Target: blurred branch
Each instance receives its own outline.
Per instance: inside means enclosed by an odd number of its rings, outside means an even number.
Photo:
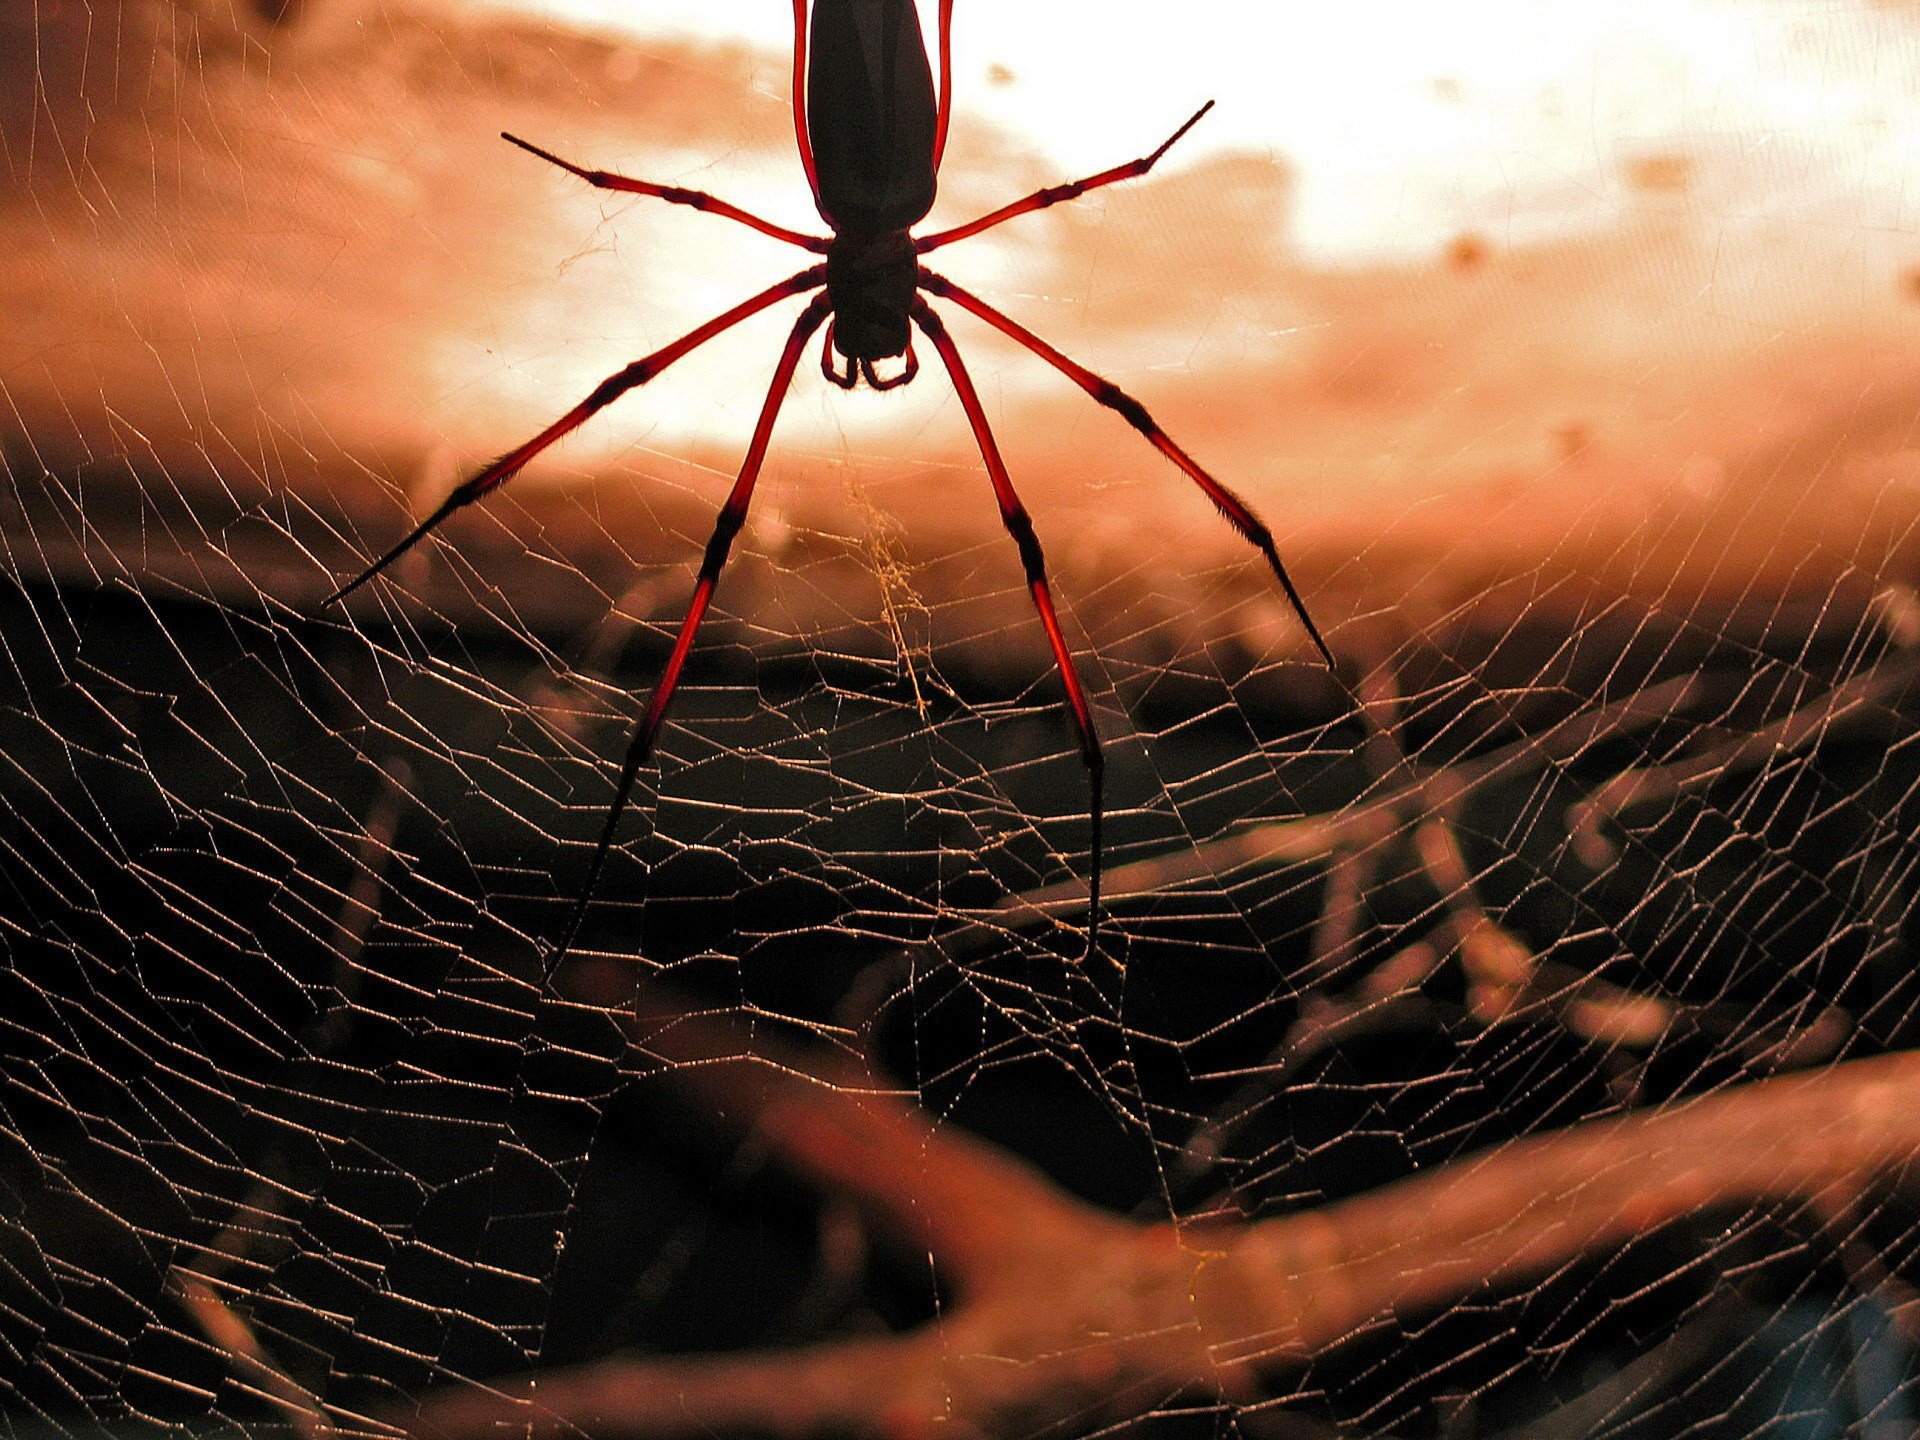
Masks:
[[[912,1332],[729,1356],[620,1359],[428,1393],[399,1425],[428,1440],[608,1434],[637,1437],[747,1430],[771,1435],[998,1436],[1134,1416],[1191,1392],[1260,1417],[1258,1382],[1407,1318],[1532,1281],[1709,1209],[1792,1205],[1834,1238],[1850,1276],[1906,1316],[1912,1300],[1852,1231],[1864,1189],[1920,1159],[1920,1051],[1773,1079],[1508,1144],[1361,1196],[1290,1216],[1243,1224],[1135,1223],[1078,1202],[1024,1162],[927,1114],[910,1093],[876,1079],[865,1058],[866,1023],[814,1032],[806,1043],[773,1016],[689,1009],[613,968],[582,960],[563,978],[570,1000],[619,1013],[636,1067],[669,1083],[701,1112],[751,1134],[770,1155],[867,1224],[931,1255],[942,1275],[940,1318]],[[1255,826],[1186,855],[1109,871],[1119,894],[1157,890],[1249,865],[1328,863],[1329,877],[1308,974],[1324,981],[1349,965],[1385,855],[1403,846],[1438,898],[1437,920],[1335,999],[1311,994],[1260,1086],[1339,1039],[1384,1026],[1430,1023],[1449,1009],[1422,992],[1439,967],[1456,960],[1466,980],[1465,1019],[1488,1026],[1544,1009],[1574,1033],[1603,1045],[1647,1048],[1678,1025],[1762,1038],[1749,1018],[1637,992],[1544,957],[1489,910],[1459,834],[1464,807],[1479,791],[1576,758],[1594,745],[1674,717],[1699,700],[1706,677],[1681,676],[1469,761],[1423,768],[1406,751],[1397,681],[1385,660],[1370,669],[1363,692],[1369,798],[1345,811]],[[1635,772],[1594,794],[1626,803],[1757,765],[1879,716],[1912,686],[1918,661],[1902,655],[1779,720],[1675,765]],[[1041,913],[1057,920],[1085,902],[1077,886],[1025,896],[946,940],[949,954]],[[1774,1062],[1803,1063],[1837,1051],[1851,1020],[1831,1009],[1761,1047]],[[1648,1362],[1684,1364],[1698,1334]]]
[[[1671,764],[1625,770],[1567,809],[1567,825],[1588,864],[1600,865],[1611,859],[1611,847],[1600,834],[1599,825],[1633,807],[1670,802],[1691,791],[1732,776],[1754,771],[1829,740],[1911,736],[1913,723],[1899,716],[1894,708],[1920,680],[1920,655],[1908,654],[1890,660],[1838,686],[1780,720]]]
[[[1476,759],[1427,768],[1403,754],[1387,765],[1375,757],[1383,737],[1392,738],[1397,715],[1382,724],[1372,712],[1388,693],[1377,690],[1363,711],[1370,731],[1362,749],[1373,777],[1372,794],[1341,810],[1253,824],[1189,851],[1111,867],[1103,874],[1103,893],[1116,901],[1156,894],[1246,870],[1331,862],[1389,841],[1445,803],[1461,806],[1491,786],[1572,761],[1593,747],[1679,716],[1699,701],[1707,684],[1703,675],[1683,675],[1644,689],[1622,700],[1568,717],[1537,735],[1514,741]],[[1777,721],[1670,765],[1628,769],[1568,809],[1569,830],[1589,864],[1603,864],[1611,855],[1594,848],[1598,823],[1633,806],[1663,801],[1723,777],[1750,771],[1828,740],[1913,732],[1895,708],[1920,681],[1920,655],[1905,650]],[[1067,924],[1086,907],[1085,886],[1075,881],[1025,892],[943,938],[949,955],[1003,939],[1006,932],[1044,918]],[[1336,926],[1315,950],[1323,962],[1339,932]]]
[[[1435,1029],[1456,1018],[1484,1028],[1545,1012],[1572,1034],[1606,1048],[1647,1050],[1676,1027],[1740,1031],[1740,1023],[1715,1010],[1633,990],[1539,955],[1524,937],[1489,913],[1460,841],[1459,822],[1469,795],[1492,780],[1569,758],[1593,743],[1666,718],[1693,702],[1705,680],[1685,676],[1559,726],[1537,742],[1521,742],[1481,761],[1421,770],[1406,752],[1400,687],[1387,647],[1377,644],[1365,657],[1361,717],[1368,731],[1360,752],[1388,818],[1361,847],[1342,836],[1328,859],[1328,878],[1298,1013],[1268,1062],[1252,1070],[1246,1082],[1187,1142],[1177,1163],[1190,1178],[1219,1161],[1235,1131],[1298,1069],[1326,1051],[1365,1037]],[[1330,996],[1318,988],[1348,965],[1365,923],[1368,897],[1381,887],[1383,864],[1405,844],[1438,901],[1439,920],[1419,936],[1396,946],[1344,993]],[[1832,1011],[1772,1042],[1775,1059],[1791,1056],[1805,1063],[1831,1057],[1852,1028],[1843,1012]],[[1433,999],[1424,988],[1450,959],[1458,962],[1466,985],[1464,1006]]]
[[[1705,685],[1699,676],[1683,676],[1646,688],[1619,701],[1571,716],[1535,735],[1519,739],[1478,758],[1435,769],[1403,766],[1372,795],[1340,810],[1285,820],[1259,822],[1182,853],[1116,866],[1104,871],[1103,892],[1115,902],[1197,883],[1219,883],[1222,877],[1237,871],[1316,863],[1389,840],[1405,827],[1407,810],[1430,810],[1429,789],[1442,774],[1458,800],[1466,801],[1489,787],[1552,765],[1567,763],[1594,746],[1672,718],[1698,702]],[[1086,907],[1085,885],[1077,881],[1024,893],[1001,904],[989,920],[976,921],[944,939],[945,946],[963,945],[1045,917],[1064,922]]]
[[[205,1337],[228,1356],[235,1374],[245,1386],[285,1416],[301,1440],[330,1440],[336,1431],[319,1399],[280,1369],[259,1339],[252,1325],[220,1292],[221,1286],[214,1276],[174,1267],[169,1286]]]
[[[625,1022],[636,1051],[713,1117],[754,1132],[789,1166],[914,1244],[925,1243],[958,1294],[933,1323],[906,1334],[715,1358],[623,1359],[427,1394],[402,1425],[417,1436],[688,1435],[743,1429],[773,1435],[927,1436],[937,1426],[978,1438],[1141,1413],[1177,1393],[1198,1392],[1232,1405],[1254,1401],[1258,1379],[1455,1300],[1519,1285],[1708,1209],[1796,1203],[1815,1210],[1920,1160],[1920,1053],[1903,1053],[1750,1084],[1505,1145],[1352,1199],[1286,1217],[1230,1227],[1130,1222],[1075,1201],[1022,1162],[933,1118],[864,1072],[847,1049],[798,1048],[757,1020],[680,1010],[646,993],[629,999]],[[576,972],[576,994],[597,1005],[612,1002],[607,972]]]
[[[1420,989],[1448,958],[1458,958],[1467,983],[1466,1020],[1487,1026],[1546,1008],[1572,1033],[1610,1048],[1646,1049],[1678,1027],[1734,1038],[1756,1063],[1808,1064],[1834,1055],[1853,1026],[1847,1013],[1830,1007],[1797,1026],[1755,1027],[1750,1014],[1728,1005],[1696,1005],[1628,988],[1540,956],[1525,939],[1488,912],[1458,837],[1458,815],[1482,790],[1573,759],[1594,745],[1672,718],[1697,702],[1707,682],[1704,675],[1681,676],[1577,716],[1474,760],[1422,768],[1401,743],[1401,700],[1388,656],[1373,655],[1362,684],[1363,758],[1370,776],[1370,796],[1341,811],[1259,824],[1187,852],[1109,869],[1105,889],[1116,898],[1154,893],[1246,868],[1325,863],[1329,872],[1310,959],[1298,978],[1308,987],[1324,984],[1350,963],[1385,859],[1405,840],[1440,903],[1437,929],[1399,948],[1337,999],[1309,991],[1293,1026],[1252,1085],[1265,1091],[1307,1059],[1346,1039],[1430,1024],[1449,1011]],[[1756,769],[1830,739],[1911,735],[1913,727],[1896,709],[1920,680],[1920,604],[1910,592],[1889,592],[1877,602],[1881,626],[1896,646],[1890,658],[1779,719],[1668,765],[1628,769],[1567,810],[1574,852],[1596,869],[1614,858],[1598,825],[1632,806],[1671,801],[1699,785]],[[1067,924],[1086,901],[1077,883],[1023,894],[943,939],[948,957],[1004,938],[1006,930],[1039,916]],[[1196,1159],[1216,1155],[1225,1131],[1258,1100],[1244,1093],[1192,1141]]]

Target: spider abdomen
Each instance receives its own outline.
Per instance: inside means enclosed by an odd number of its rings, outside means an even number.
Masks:
[[[935,194],[937,109],[930,68],[913,0],[814,0],[811,23],[812,68],[807,87],[806,124],[814,150],[819,205],[836,230],[874,233],[908,229],[929,213]]]

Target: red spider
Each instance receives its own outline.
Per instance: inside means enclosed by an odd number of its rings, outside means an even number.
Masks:
[[[888,390],[909,383],[918,372],[911,331],[916,325],[940,354],[976,438],[1006,528],[1018,546],[1030,591],[1060,672],[1091,787],[1089,956],[1098,950],[1103,811],[1101,745],[1051,598],[1041,546],[1005,466],[976,390],[949,333],[924,294],[950,300],[1025,346],[1127,421],[1193,480],[1241,534],[1262,552],[1329,669],[1334,660],[1280,559],[1271,533],[1246,504],[1190,458],[1130,395],[1077,363],[978,297],[920,265],[920,257],[1001,223],[1147,172],[1212,106],[1211,100],[1148,155],[1071,183],[1047,187],[964,225],[915,238],[910,232],[932,208],[951,108],[951,0],[938,3],[941,69],[938,104],[914,0],[815,0],[793,0],[795,31],[792,96],[799,155],[829,237],[807,235],[764,220],[706,193],[585,169],[507,133],[503,138],[599,188],[645,195],[717,214],[826,259],[734,306],[675,342],[613,374],[565,415],[452,491],[438,509],[388,552],[328,598],[337,603],[387,567],[452,513],[498,489],[541,452],[633,388],[642,385],[695,348],[784,298],[823,289],[798,317],[780,356],[743,463],[707,547],[688,612],[626,757],[620,782],[578,901],[550,964],[564,954],[578,930],[638,774],[649,755],[733,542],[742,527],[774,424],[806,343],[824,320],[821,370],[835,385]],[[902,368],[883,379],[875,363],[898,358]]]

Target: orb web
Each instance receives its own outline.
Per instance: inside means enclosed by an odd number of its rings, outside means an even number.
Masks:
[[[806,225],[776,27],[730,38],[675,11],[46,0],[0,16],[1,261],[0,772],[0,1403],[17,1433],[899,1433],[926,1419],[1018,1437],[1130,1428],[1269,1436],[1906,1435],[1915,1428],[1913,1262],[1916,591],[1910,88],[1920,63],[1912,16],[1873,5],[1468,6],[1462,30],[1514,46],[1481,67],[1380,42],[1399,131],[1314,152],[1284,106],[1150,180],[952,252],[951,274],[1131,391],[1271,522],[1358,703],[1329,682],[1263,567],[1138,436],[980,325],[953,321],[1039,529],[1109,752],[1108,938],[1085,960],[1085,774],[988,482],[937,374],[883,399],[800,381],[695,661],[567,966],[544,973],[789,315],[754,321],[637,396],[332,613],[317,602],[471,472],[615,369],[787,271],[777,245],[581,189],[497,144],[501,128]],[[960,17],[962,94],[936,222],[955,223],[1062,175],[1031,125],[1050,58],[986,6]],[[1226,21],[1203,5],[1159,59],[1175,75]],[[1143,104],[1113,118],[1109,163],[1165,130]]]

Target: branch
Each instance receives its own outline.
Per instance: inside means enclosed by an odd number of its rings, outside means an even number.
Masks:
[[[540,1440],[583,1432],[595,1436],[663,1437],[745,1432],[785,1438],[837,1434],[908,1434],[910,1426],[889,1424],[889,1409],[931,1415],[938,1414],[937,1357],[925,1343],[881,1339],[778,1353],[685,1360],[612,1361],[555,1372],[537,1373],[430,1398],[407,1428],[413,1435],[445,1440],[500,1434],[503,1440]]]
[[[1237,1353],[1250,1357],[1310,1357],[1396,1315],[1429,1311],[1462,1294],[1525,1282],[1579,1257],[1608,1250],[1700,1211],[1797,1200],[1814,1207],[1834,1196],[1850,1197],[1864,1179],[1895,1174],[1920,1157],[1920,1052],[1902,1052],[1836,1066],[1824,1072],[1781,1077],[1516,1142],[1319,1211],[1254,1225],[1234,1252],[1251,1280],[1250,1298],[1263,1303],[1289,1291],[1294,1302],[1265,1333],[1248,1332]]]
[[[1246,1226],[1139,1224],[1090,1209],[985,1141],[936,1124],[899,1094],[873,1085],[845,1055],[768,1042],[750,1025],[641,998],[629,1031],[698,1102],[749,1128],[792,1166],[912,1241],[930,1235],[935,1262],[959,1275],[958,1296],[934,1322],[908,1334],[709,1359],[625,1359],[427,1395],[404,1428],[434,1440],[530,1435],[679,1436],[720,1429],[799,1437],[827,1433],[920,1438],[939,1426],[958,1436],[995,1436],[1140,1412],[1183,1390],[1248,1402],[1262,1373],[1302,1364],[1390,1322],[1529,1281],[1706,1209],[1801,1201],[1817,1217],[1920,1157],[1920,1051],[1764,1081],[1503,1146],[1353,1199]]]
[[[932,1251],[948,1272],[964,1283],[1026,1254],[1036,1227],[1067,1232],[1077,1244],[1111,1221],[1088,1206],[1073,1212],[1056,1187],[1028,1163],[960,1129],[939,1125],[900,1088],[876,1079],[856,1049],[800,1043],[801,1027],[773,1015],[694,1009],[666,996],[662,986],[636,987],[628,968],[596,965],[576,971],[567,991],[598,1009],[614,1009],[643,1068],[664,1073],[680,1096],[706,1117],[724,1116],[729,1127],[752,1136],[793,1173],[831,1193],[843,1194],[896,1237]]]

